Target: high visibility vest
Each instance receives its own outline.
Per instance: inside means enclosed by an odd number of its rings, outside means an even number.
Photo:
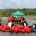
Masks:
[[[15,18],[15,20],[18,20],[18,18]]]

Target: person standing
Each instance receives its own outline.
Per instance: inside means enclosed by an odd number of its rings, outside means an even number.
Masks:
[[[11,29],[12,25],[12,22],[10,22],[12,21],[8,22],[8,25]]]
[[[21,17],[18,18],[19,24],[21,24],[23,18]]]
[[[11,16],[11,21],[14,25],[14,16]]]
[[[11,17],[9,15],[8,20],[9,23],[11,21]]]
[[[23,27],[25,24],[27,27],[28,23],[24,20],[22,23]]]
[[[12,27],[13,24],[14,26],[14,16],[10,16],[9,18],[8,16],[8,26],[11,27]]]

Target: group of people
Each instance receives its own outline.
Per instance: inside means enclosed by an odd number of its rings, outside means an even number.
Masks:
[[[10,16],[12,17],[8,17],[8,25],[11,26],[15,24],[17,24],[21,25],[21,23],[24,27],[24,22],[27,26],[27,23],[24,17],[20,16],[22,17],[18,17]]]

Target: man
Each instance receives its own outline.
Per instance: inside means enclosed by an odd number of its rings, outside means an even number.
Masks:
[[[11,21],[14,22],[14,16],[11,16]]]
[[[19,24],[21,24],[23,18],[21,17],[19,17],[18,20]]]
[[[9,23],[11,21],[11,17],[9,15],[8,20]]]
[[[22,23],[23,27],[26,22],[26,26],[27,25],[29,24],[24,20]]]
[[[11,27],[14,23],[14,16],[10,16],[9,18],[8,16],[8,26],[10,26]]]
[[[15,23],[18,24],[18,17],[15,17]]]
[[[11,29],[12,25],[12,22],[8,22],[8,25]]]

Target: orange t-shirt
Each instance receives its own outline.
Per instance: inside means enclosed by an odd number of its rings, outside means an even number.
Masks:
[[[14,17],[12,15],[11,20],[14,20]]]
[[[11,21],[11,17],[8,17],[8,21]]]
[[[19,19],[17,20],[22,20],[23,18],[24,17],[19,17]]]

